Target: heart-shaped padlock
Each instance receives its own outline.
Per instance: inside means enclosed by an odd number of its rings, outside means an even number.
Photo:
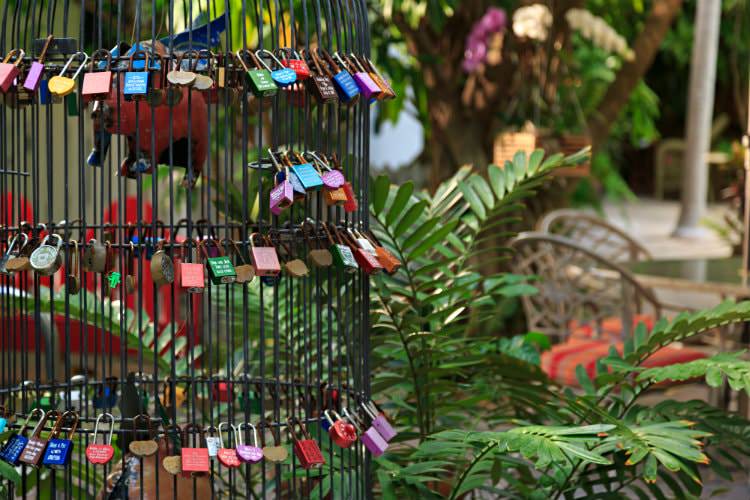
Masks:
[[[190,87],[194,84],[197,75],[192,71],[182,71],[183,59],[185,56],[192,57],[197,56],[197,51],[192,50],[184,53],[177,57],[176,61],[175,68],[168,72],[167,79],[170,84],[177,87]]]
[[[128,447],[131,453],[140,457],[145,457],[154,455],[158,450],[158,443],[154,440],[153,431],[151,425],[151,421],[149,415],[141,414],[133,418],[132,424],[133,426],[133,440],[130,442]],[[146,432],[148,435],[148,439],[144,440],[137,439],[138,433]],[[145,431],[142,429],[137,429],[137,421],[143,421],[146,425]]]
[[[173,475],[181,474],[182,470],[182,457],[177,451],[177,441],[182,435],[181,429],[177,424],[165,426],[163,440],[166,446],[168,456],[164,457],[162,461],[162,467],[169,473]]]
[[[321,247],[314,227],[310,227],[308,232],[307,227],[313,225],[307,220],[303,222],[301,229],[306,243],[309,249],[308,256],[310,262],[316,267],[327,267],[332,265],[333,261],[333,257],[329,250]]]
[[[88,61],[88,55],[83,52],[77,52],[69,58],[59,74],[50,78],[47,84],[48,89],[52,96],[60,98],[68,95],[74,92],[76,87],[76,79]],[[65,76],[71,63],[80,57],[83,57],[75,73],[70,77]]]
[[[236,443],[237,441],[237,430],[235,426],[225,422],[221,422],[218,427],[218,431],[220,443],[220,447],[217,453],[217,456],[220,463],[226,467],[231,468],[236,468],[240,466],[241,462],[238,456],[235,448],[225,448],[222,435],[222,427],[224,426],[231,427]]]
[[[90,463],[99,465],[108,463],[114,457],[114,449],[111,444],[114,428],[114,416],[108,413],[103,413],[96,418],[93,438],[93,442],[86,447],[85,455]],[[108,417],[110,424],[110,428],[108,436],[103,444],[96,443],[98,429],[100,422],[103,417]]]
[[[288,452],[287,448],[281,445],[276,433],[277,429],[272,428],[272,424],[268,423],[263,426],[267,427],[271,434],[274,441],[274,444],[270,446],[265,445],[265,432],[261,433],[263,447],[262,450],[264,458],[271,463],[281,463],[287,460],[288,456]]]
[[[240,264],[234,266],[236,277],[235,283],[241,284],[251,282],[255,277],[255,270],[253,266],[247,263],[238,245],[230,238],[225,239],[232,247],[240,262]]]
[[[252,424],[248,423],[243,423],[238,426],[238,436],[239,442],[236,447],[237,455],[242,462],[249,463],[259,463],[263,458],[263,449],[258,446],[257,433],[256,427]],[[253,444],[251,445],[245,445],[243,437],[243,426],[252,428]]]

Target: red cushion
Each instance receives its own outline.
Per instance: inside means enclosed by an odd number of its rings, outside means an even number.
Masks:
[[[564,385],[571,386],[579,386],[575,373],[576,367],[581,364],[591,378],[595,375],[596,362],[600,359],[608,356],[610,346],[614,345],[618,352],[622,354],[623,348],[622,342],[612,343],[606,340],[595,339],[591,340],[572,338],[561,344],[553,346],[551,350],[543,353],[541,359],[541,367],[549,377]],[[706,354],[695,349],[676,346],[668,346],[661,349],[648,358],[642,365],[646,367],[663,366],[687,362],[706,357]]]

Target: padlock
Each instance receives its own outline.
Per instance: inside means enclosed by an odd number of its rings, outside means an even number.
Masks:
[[[79,420],[77,412],[73,411],[65,411],[58,419],[50,434],[45,453],[42,462],[46,466],[59,469],[64,468],[69,464],[73,449],[73,443],[72,439],[78,426]],[[67,438],[61,438],[59,437],[63,424],[68,419],[73,419],[68,431]]]
[[[0,260],[0,273],[7,275],[13,274],[11,270],[7,269],[7,264],[11,258],[19,256],[20,252],[26,245],[29,239],[27,234],[23,232],[16,233],[10,242],[7,250]],[[23,240],[19,248],[17,246],[19,236]]]
[[[324,184],[320,173],[311,163],[307,162],[303,156],[299,154],[294,154],[300,164],[290,166],[292,171],[298,178],[305,190],[309,190],[316,191],[321,189]]]
[[[144,414],[141,414],[134,417],[132,423],[133,439],[129,444],[128,448],[130,452],[139,457],[146,457],[154,455],[158,450],[158,444],[154,439],[151,424],[151,420],[149,416]],[[138,440],[138,433],[143,431],[137,429],[137,421],[144,421],[146,424],[146,431],[149,439],[144,440]]]
[[[328,267],[333,264],[333,259],[332,255],[328,249],[323,248],[318,244],[318,240],[315,228],[311,228],[312,239],[306,228],[312,224],[307,221],[304,221],[301,226],[301,230],[306,243],[309,248],[308,257],[310,262],[317,267]]]
[[[70,268],[65,278],[65,288],[67,294],[76,295],[80,292],[80,254],[77,240],[70,239],[68,249],[70,261]]]
[[[99,49],[92,53],[89,71],[84,74],[81,93],[85,98],[97,100],[104,100],[109,97],[112,87],[111,55],[109,51],[105,49]],[[98,71],[97,59],[106,61],[103,71]]]
[[[342,240],[335,225],[331,225],[327,223],[322,225],[327,234],[330,245],[330,251],[333,257],[333,263],[339,268],[349,273],[353,273],[357,271],[359,267],[352,251],[350,247],[346,244]],[[331,228],[336,236],[336,238],[332,237]]]
[[[182,456],[176,452],[178,436],[181,440],[182,432],[179,426],[175,424],[165,427],[163,439],[165,443],[168,455],[162,459],[162,466],[165,471],[173,475],[181,474],[182,470]]]
[[[38,274],[42,276],[50,276],[56,273],[58,269],[62,266],[62,257],[60,253],[63,241],[59,235],[55,234],[50,234],[45,236],[40,245],[32,253],[29,259],[32,269]],[[54,246],[47,244],[50,238],[56,238],[57,242]]]
[[[196,78],[192,86],[193,89],[202,92],[206,92],[215,87],[215,82],[211,77],[198,72],[198,66],[203,57],[207,61],[206,66],[206,70],[210,75],[213,59],[213,54],[206,49],[199,50],[191,66],[191,70],[196,74]]]
[[[37,60],[32,62],[23,84],[23,87],[34,94],[39,88],[45,68],[44,63],[48,49],[55,37],[51,34],[47,36],[47,37]]]
[[[235,426],[225,422],[221,422],[218,427],[218,432],[220,444],[220,447],[217,453],[218,458],[220,463],[226,467],[231,468],[236,468],[240,466],[241,462],[234,447],[225,448],[222,433],[222,426],[227,426],[232,428],[235,440],[237,443],[237,430]]]
[[[167,73],[167,81],[173,86],[177,87],[181,96],[181,92],[180,88],[187,87],[192,87],[195,81],[197,75],[192,71],[184,71],[182,67],[183,65],[183,60],[184,56],[191,56],[195,51],[187,51],[176,58],[175,67]],[[177,103],[172,103],[171,106]]]
[[[29,414],[18,433],[12,433],[0,451],[0,459],[14,466],[18,466],[20,457],[26,446],[29,440],[25,435],[25,432],[31,419],[39,414],[40,419],[45,419],[45,412],[38,408],[34,408]]]
[[[260,462],[263,458],[263,449],[258,446],[257,430],[253,424],[247,423],[243,423],[238,426],[238,442],[236,448],[237,454],[240,460],[244,463],[250,463],[254,464]],[[252,445],[245,445],[243,437],[243,426],[248,427],[248,426],[252,429],[253,443]]]
[[[276,464],[282,463],[288,459],[288,449],[280,444],[278,433],[274,432],[273,424],[270,422],[266,422],[263,426],[272,432],[273,445],[266,445],[265,440],[265,432],[261,430],[261,437],[263,457],[269,462]]]
[[[76,90],[76,80],[80,73],[86,65],[89,59],[88,55],[84,52],[77,52],[68,59],[58,75],[51,77],[47,84],[50,94],[55,98],[61,98],[71,94]],[[71,63],[75,60],[82,56],[83,60],[79,62],[79,65],[75,73],[70,77],[65,76]]]
[[[350,182],[346,182],[342,187],[347,197],[347,201],[343,205],[345,212],[349,213],[356,212],[358,208],[358,204],[356,194],[355,196],[354,190]]]
[[[43,105],[49,105],[52,101],[52,96],[49,89],[49,80],[45,79],[40,82],[39,89],[39,103]]]
[[[202,427],[196,424],[190,423],[183,427],[182,433],[181,462],[183,473],[189,473],[193,477],[201,476],[207,474],[210,470],[210,463],[208,447],[201,447],[202,441],[205,441],[204,431]],[[193,439],[191,440],[191,432]],[[191,448],[190,444],[194,445]]]
[[[282,58],[281,61],[282,65],[293,70],[295,72],[297,81],[301,81],[310,77],[310,70],[307,64],[294,49],[288,48],[283,49],[279,49]]]
[[[382,265],[374,254],[364,249],[360,246],[358,244],[352,233],[349,231],[344,233],[349,243],[349,245],[360,268],[368,275],[372,275],[380,273],[383,269]]]
[[[354,71],[352,76],[358,87],[363,98],[368,101],[377,99],[382,90],[369,74],[354,54],[350,54],[347,60],[349,63],[349,67]]]
[[[184,242],[184,256],[183,261],[178,264],[176,277],[178,285],[184,289],[189,293],[203,293],[205,286],[205,281],[204,264],[197,262],[185,262],[184,258],[188,256],[191,252],[191,246],[195,245],[199,255],[201,243],[196,240],[189,239]]]
[[[245,71],[252,91],[255,96],[260,98],[269,97],[276,95],[278,88],[271,75],[270,69],[261,61],[257,57],[255,53],[247,49],[242,50],[238,50],[236,54],[239,62]],[[251,70],[245,61],[244,57],[249,57],[254,66]]]
[[[149,78],[150,74],[149,65],[149,57],[147,52],[143,50],[135,50],[130,56],[127,70],[124,75],[123,94],[126,101],[131,99],[140,100],[146,98],[149,90]],[[144,71],[134,71],[133,62],[137,56],[144,59]]]
[[[232,239],[228,238],[226,241],[233,247],[235,253],[240,261],[239,265],[234,266],[236,277],[235,283],[242,284],[251,282],[255,277],[255,270],[253,266],[247,263],[239,247]]]
[[[362,430],[365,424],[356,413],[350,413],[348,408],[344,408],[343,411],[345,416],[350,420],[357,430],[359,434],[359,439],[365,447],[373,456],[378,457],[384,453],[388,447],[388,444],[374,427],[370,425],[363,433]]]
[[[391,252],[380,243],[371,231],[367,237],[368,237],[374,245],[376,257],[377,257],[387,274],[392,274],[398,271],[402,265],[400,260]]]
[[[282,88],[287,87],[295,82],[298,79],[294,70],[283,65],[279,59],[270,51],[265,49],[259,49],[255,54],[259,61],[263,62],[266,67],[271,70],[271,77],[276,84],[277,85]],[[265,57],[269,57],[277,66],[270,65],[266,65],[263,59]],[[271,69],[275,67],[276,69]]]
[[[44,429],[48,420],[51,416],[56,419],[60,417],[59,412],[53,410],[46,413],[34,429],[20,456],[19,461],[26,464],[35,467],[39,466],[44,454],[48,439],[41,437],[41,433]]]
[[[275,176],[274,179],[275,186],[271,190],[269,196],[269,205],[271,213],[275,215],[279,215],[283,209],[287,208],[293,204],[294,198],[293,186],[291,182],[291,176],[288,167],[283,169],[284,175],[279,182],[279,177]],[[269,156],[273,164],[279,172],[282,172],[282,167],[278,162],[274,153],[270,147],[268,150]]]
[[[355,104],[359,100],[360,92],[358,87],[347,68],[347,65],[339,55],[335,52],[333,59],[327,51],[322,50],[322,54],[332,71],[333,75],[333,81],[340,100],[343,103],[349,105]],[[339,66],[334,59],[334,58],[340,62],[341,66]]]
[[[266,277],[267,276],[274,277],[280,275],[281,268],[276,249],[271,242],[258,233],[252,233],[249,238],[251,249],[251,254],[256,276]],[[255,246],[254,239],[256,235],[264,246]]]
[[[369,58],[363,57],[362,59],[373,80],[381,87],[381,94],[379,95],[379,99],[388,100],[396,98],[396,94],[390,84],[375,66]]]
[[[298,176],[291,170],[292,164],[287,157],[285,153],[283,155],[280,153],[274,153],[274,155],[281,155],[284,164],[284,168],[275,174],[275,182],[280,183],[287,179],[292,185],[293,193],[293,197],[295,201],[305,199],[307,193]]]
[[[367,403],[362,403],[362,406],[365,411],[372,419],[372,425],[383,438],[387,442],[389,442],[398,434],[388,421],[384,414],[379,412],[372,402]]]
[[[147,104],[153,108],[166,104],[167,82],[167,65],[163,56],[155,52],[151,52],[151,61],[153,61],[151,69],[158,72],[152,80],[145,99]],[[182,92],[178,89],[177,96],[178,94],[181,100]],[[158,63],[154,61],[158,59]]]
[[[103,413],[96,418],[92,441],[94,441],[86,447],[85,455],[90,463],[100,465],[108,463],[114,457],[114,449],[111,443],[113,434],[115,421],[113,416],[109,413]],[[98,444],[96,443],[99,424],[103,417],[109,417],[110,427],[108,436],[103,444]]]
[[[358,247],[366,251],[372,255],[376,257],[376,249],[372,242],[363,234],[356,230],[352,231],[351,228],[349,231],[353,236]]]
[[[134,267],[135,257],[135,244],[130,240],[128,252],[126,250],[125,260],[126,274],[124,280],[126,294],[132,294],[136,292],[137,288],[137,278]]]
[[[169,284],[173,282],[175,278],[174,265],[172,260],[163,249],[164,241],[166,240],[161,240],[156,244],[157,251],[151,256],[150,270],[153,282],[158,286]]]
[[[92,237],[89,241],[83,256],[83,268],[85,271],[99,273],[105,273],[107,269],[107,249],[105,245]]]
[[[280,234],[276,233],[275,232],[277,245],[283,248],[285,254],[284,258],[283,267],[287,274],[293,277],[303,277],[309,275],[309,270],[306,264],[301,259],[295,258],[294,253],[291,247],[281,240]]]
[[[343,448],[349,448],[357,439],[357,433],[353,424],[341,418],[341,417],[337,412],[330,410],[325,410],[324,415],[329,425],[328,431],[329,436],[334,443]],[[335,418],[330,417],[332,413]]]
[[[332,76],[329,69],[319,60],[317,52],[313,50],[307,52],[313,64],[314,72],[312,70],[310,77],[305,81],[308,91],[316,98],[317,102],[323,104],[332,103],[338,101],[338,95],[332,80]],[[303,59],[306,53],[303,49]]]
[[[14,80],[20,75],[20,66],[26,53],[21,49],[12,49],[6,56],[0,64],[0,90],[4,93],[8,92],[8,91],[14,83]],[[15,59],[12,63],[11,61],[15,55]]]
[[[295,455],[304,469],[320,468],[326,463],[318,444],[310,435],[302,422],[297,417],[289,417],[287,420],[287,426],[293,441],[293,447]],[[295,431],[295,427],[299,427],[300,435]]]
[[[200,248],[205,258],[211,282],[215,285],[234,283],[237,277],[237,274],[230,258],[224,254],[222,246],[212,238],[201,241]],[[209,243],[213,243],[219,254],[215,257],[208,257],[207,247]]]
[[[31,270],[30,259],[31,254],[37,245],[38,240],[32,236],[29,240],[28,236],[27,236],[16,255],[10,257],[5,265],[7,271],[12,274],[13,273]]]
[[[343,186],[346,181],[344,174],[337,168],[336,169],[332,168],[324,158],[321,158],[316,152],[310,152],[309,154],[315,161],[318,166],[323,172],[321,176],[321,179],[325,188],[329,190],[337,190]]]
[[[222,447],[221,441],[217,434],[217,429],[213,426],[209,426],[206,430],[206,434],[205,438],[206,446],[208,453],[209,459],[213,460],[214,458],[218,456],[218,452]]]

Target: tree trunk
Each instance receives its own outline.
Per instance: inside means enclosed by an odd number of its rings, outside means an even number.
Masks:
[[[607,138],[612,125],[629,99],[630,94],[652,64],[662,42],[682,5],[682,0],[655,0],[648,18],[641,33],[633,44],[634,57],[633,61],[624,63],[612,85],[608,89],[596,113],[591,116],[588,121],[588,127],[591,132],[594,148],[600,146]]]

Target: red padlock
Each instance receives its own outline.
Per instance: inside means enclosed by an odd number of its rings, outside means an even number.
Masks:
[[[217,428],[220,443],[220,447],[218,451],[217,456],[221,464],[229,468],[235,468],[240,467],[241,463],[234,447],[225,448],[221,431],[223,426],[228,426],[232,428],[235,438],[236,443],[237,430],[234,425],[222,421]]]
[[[23,60],[25,53],[22,49],[12,49],[6,56],[0,64],[0,89],[5,94],[13,84],[14,80],[18,77],[20,71],[19,67]],[[12,56],[15,56],[15,61],[11,63]]]
[[[204,267],[202,263],[196,263],[180,262],[178,266],[176,279],[179,285],[190,293],[202,293],[205,286],[205,282]],[[190,254],[190,246],[194,244],[198,249],[202,243],[195,240],[189,239],[184,242],[185,253]]]
[[[355,259],[362,270],[368,275],[378,274],[383,270],[383,266],[375,256],[364,248],[362,248],[352,234],[350,229],[345,233],[347,241],[353,252]]]
[[[94,442],[88,445],[85,452],[88,461],[94,464],[105,464],[111,460],[114,454],[114,449],[111,444],[114,427],[114,416],[108,413],[103,413],[97,417],[95,424],[93,439]],[[104,444],[97,444],[96,441],[99,423],[101,419],[106,416],[110,421],[110,429],[108,437]]]
[[[276,249],[268,237],[264,237],[257,233],[252,233],[249,239],[251,246],[251,254],[256,276],[277,276],[281,271],[281,267]],[[264,246],[255,246],[254,237],[257,235]]]
[[[293,441],[293,447],[295,455],[304,469],[320,468],[326,463],[321,451],[316,441],[311,437],[306,428],[298,418],[294,417],[287,418],[287,425]],[[295,425],[299,426],[302,439],[300,439],[294,429]]]
[[[332,441],[342,448],[349,448],[357,439],[357,434],[355,426],[341,417],[337,412],[330,410],[325,410],[324,413],[325,417],[331,425],[330,426],[328,432]],[[331,419],[331,413],[333,414],[336,420]]]
[[[296,50],[288,48],[286,49],[279,49],[282,65],[291,69],[295,72],[298,81],[306,79],[310,77],[310,70],[308,65]]]
[[[205,441],[205,436],[203,428],[196,424],[191,423],[183,427],[182,434],[181,463],[183,473],[188,473],[193,477],[201,476],[207,474],[210,470],[210,460],[207,446],[201,447],[202,441]],[[191,438],[192,433],[192,444],[198,443],[198,447],[190,447]]]

